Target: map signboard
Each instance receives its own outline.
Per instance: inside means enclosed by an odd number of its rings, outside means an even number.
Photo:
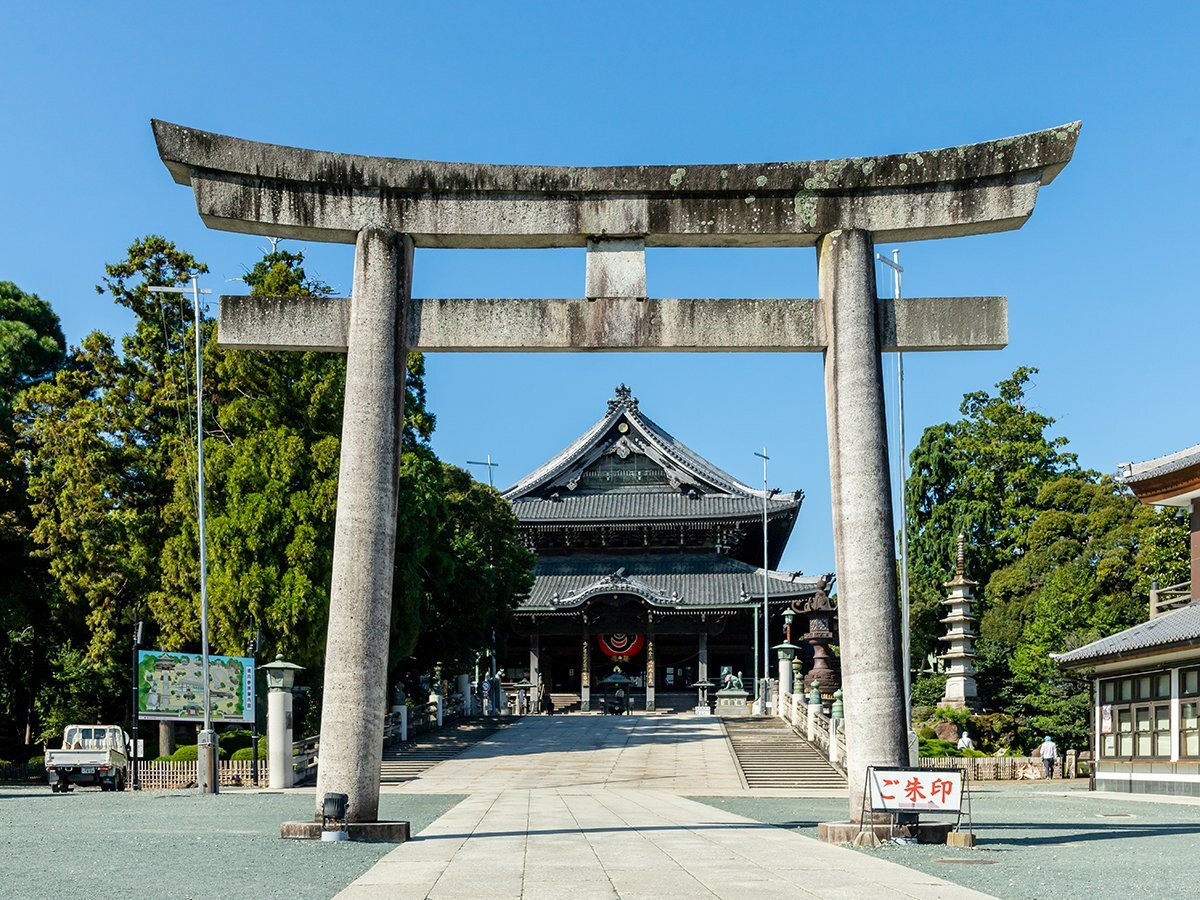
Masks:
[[[196,654],[140,650],[137,677],[139,718],[187,721],[202,721],[204,717],[203,666],[201,655]],[[254,659],[209,655],[209,677],[212,721],[217,722],[251,722],[254,718]]]

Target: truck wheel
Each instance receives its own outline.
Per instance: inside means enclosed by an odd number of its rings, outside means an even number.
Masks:
[[[51,783],[51,789],[53,793],[58,793],[60,788],[58,781]]]
[[[125,788],[125,781],[124,776],[119,774],[116,779],[115,787],[114,789],[118,792],[124,792]]]

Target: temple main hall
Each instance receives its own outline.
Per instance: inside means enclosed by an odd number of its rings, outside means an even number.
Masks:
[[[517,609],[499,658],[506,684],[527,679],[536,686],[535,696],[549,691],[559,708],[597,709],[604,682],[617,667],[633,681],[628,692],[633,709],[690,708],[697,702],[697,681],[719,682],[722,672],[742,673],[748,690],[762,671],[764,565],[769,611],[769,640],[774,645],[784,639],[783,614],[795,602],[823,595],[821,578],[776,570],[803,503],[802,490],[766,496],[767,534],[765,560],[763,532],[764,492],[747,486],[697,454],[645,415],[628,387],[621,384],[602,418],[554,457],[503,493],[519,519],[522,536],[537,555],[534,588]],[[770,653],[772,676],[776,671],[775,652]]]

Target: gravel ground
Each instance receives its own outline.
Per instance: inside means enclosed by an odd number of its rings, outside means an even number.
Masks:
[[[52,794],[49,788],[0,787],[0,898],[214,898],[330,898],[365,871],[395,845],[360,843],[329,844],[279,839],[280,822],[310,817],[313,801],[311,792],[289,794],[228,790],[217,796],[199,796],[192,792],[101,793],[96,789],[79,788],[67,795]],[[464,798],[460,795],[385,794],[381,795],[381,818],[407,819],[417,833]]]
[[[1049,793],[1066,789],[1062,783],[1041,786],[991,785],[974,787],[972,801],[978,848],[971,850],[934,846],[887,847],[863,851],[1007,900],[1038,898],[1049,900],[1107,900],[1111,898],[1179,898],[1200,896],[1200,806],[1087,797],[1086,790],[1072,796],[1053,796]],[[818,821],[846,820],[846,801],[773,798],[693,797],[699,801],[762,822],[795,829],[815,839]]]

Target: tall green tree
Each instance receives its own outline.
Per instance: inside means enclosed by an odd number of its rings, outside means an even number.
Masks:
[[[981,697],[986,706],[1014,714],[1020,727],[1031,734],[1053,733],[1066,745],[1083,743],[1088,705],[1085,686],[1077,675],[1059,670],[1049,656],[1145,620],[1151,579],[1184,580],[1187,566],[1186,531],[1178,511],[1144,507],[1106,476],[1080,469],[1065,437],[1048,435],[1054,419],[1026,407],[1026,387],[1036,370],[1022,367],[998,385],[996,395],[978,392],[965,395],[961,420],[928,428],[913,454],[909,496],[914,655],[936,652],[943,587],[953,565],[956,534],[968,535],[968,572],[979,584],[975,612],[980,621],[976,663]]]
[[[907,505],[909,520],[910,589],[914,661],[937,652],[944,585],[953,572],[958,534],[965,534],[969,548],[968,571],[972,578],[983,585],[995,570],[1020,556],[1026,544],[1028,532],[1039,513],[1037,498],[1043,486],[1065,473],[1078,471],[1076,456],[1066,450],[1067,438],[1048,434],[1055,420],[1026,406],[1026,388],[1037,369],[1024,366],[996,385],[996,394],[980,391],[966,394],[960,408],[962,419],[928,427],[910,457]]]
[[[75,653],[93,673],[95,697],[107,699],[108,710],[121,709],[121,694],[110,690],[124,670],[133,621],[154,616],[154,598],[162,589],[160,558],[171,530],[162,513],[186,464],[190,433],[185,416],[191,383],[182,355],[191,320],[187,301],[177,296],[151,294],[149,285],[178,285],[207,267],[158,235],[135,240],[122,261],[105,267],[105,276],[97,291],[135,313],[135,326],[117,348],[111,337],[98,333],[89,334],[53,378],[23,392],[17,406],[23,461],[29,471],[29,494],[38,555],[47,561],[57,592],[49,617],[60,636],[57,654]],[[41,704],[45,732],[52,733],[54,698],[48,693]]]
[[[48,303],[7,281],[0,281],[0,572],[6,573],[0,587],[0,742],[22,744],[30,742],[35,689],[46,670],[37,646],[49,637],[44,631],[50,585],[44,562],[32,559],[32,516],[29,509],[27,470],[17,458],[16,403],[21,393],[51,376],[64,360],[65,343],[59,320]]]

